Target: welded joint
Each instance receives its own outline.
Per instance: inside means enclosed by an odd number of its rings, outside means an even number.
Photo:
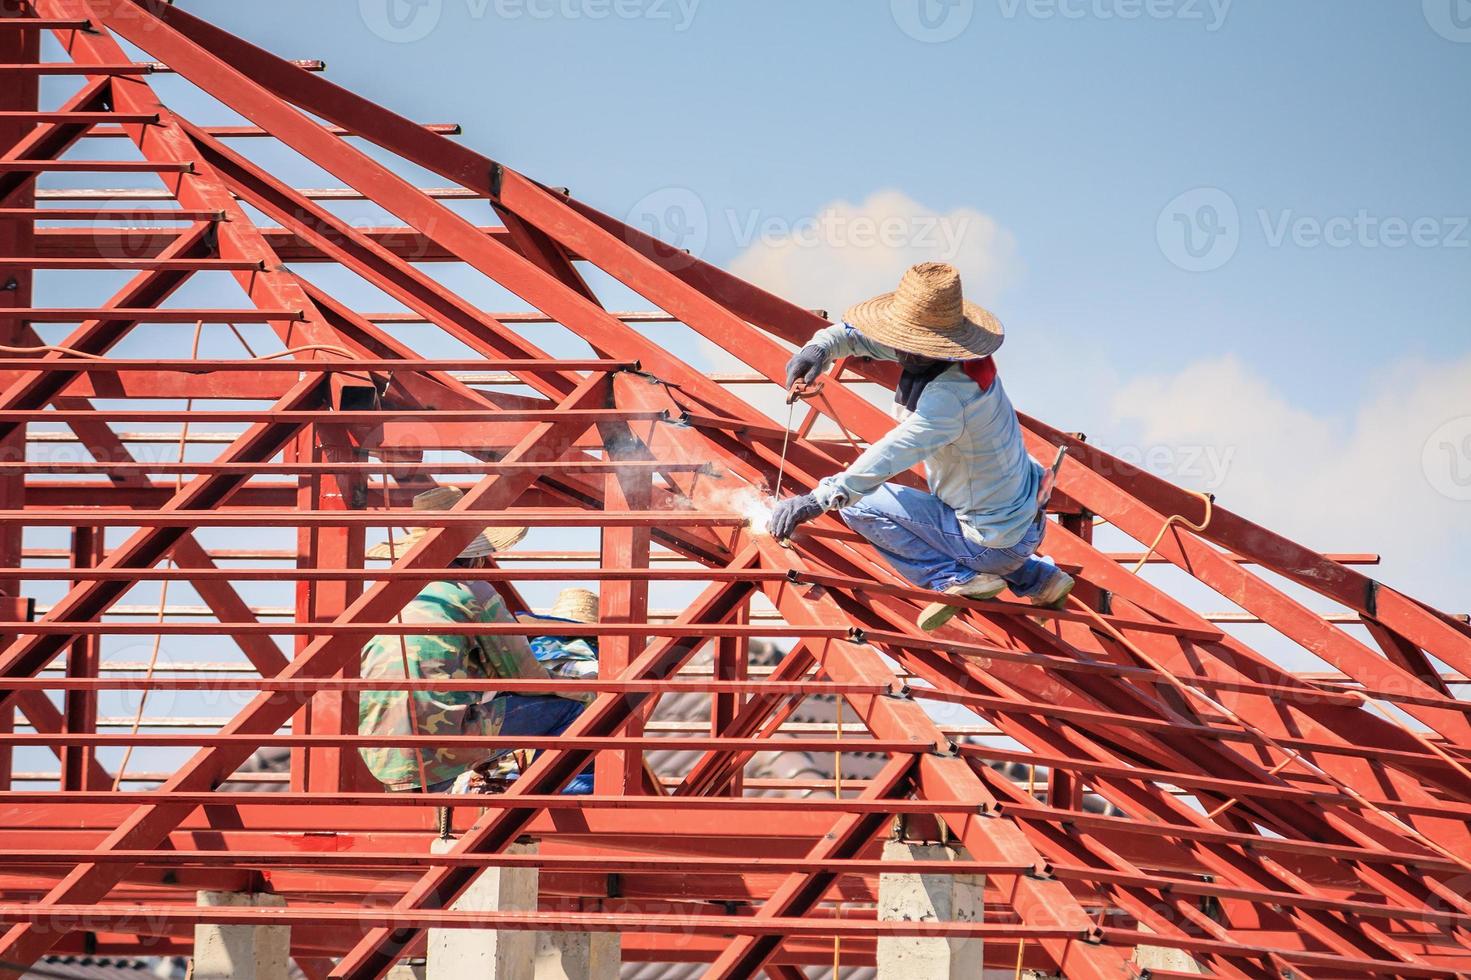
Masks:
[[[891,824],[890,833],[891,840],[898,842],[907,841],[907,834],[908,824],[907,815],[903,814],[899,814],[894,816]]]
[[[1098,597],[1098,612],[1103,615],[1110,615],[1114,612],[1112,603],[1114,594],[1112,590],[1104,589],[1100,589]]]
[[[500,203],[504,180],[504,166],[496,162],[492,162],[489,171],[489,196],[492,201]]]
[[[1377,599],[1381,584],[1376,580],[1372,578],[1367,578],[1365,588],[1365,606],[1367,615],[1373,618],[1377,618]]]
[[[1041,881],[1055,880],[1055,876],[1052,865],[1048,861],[1039,859],[1032,868],[1023,873],[1023,877]]]
[[[984,802],[977,804],[976,812],[978,816],[985,818],[999,818],[1002,814],[1004,808],[1004,804],[998,801]]]
[[[884,693],[885,697],[896,700],[911,700],[911,688],[905,683],[897,679],[892,681],[889,687]]]
[[[1082,941],[1090,945],[1102,945],[1104,942],[1104,934],[1102,929],[1095,925],[1083,930],[1080,937]]]
[[[942,737],[934,742],[929,754],[939,757],[946,758],[957,758],[959,755],[959,746],[954,740]]]
[[[789,568],[786,573],[786,582],[793,584],[802,584],[803,580],[801,574],[797,569]]]
[[[862,645],[868,643],[866,631],[861,628],[854,626],[850,626],[847,633],[847,638],[849,642]]]
[[[606,876],[606,897],[610,899],[615,899],[623,897],[623,882],[621,873],[608,873]]]

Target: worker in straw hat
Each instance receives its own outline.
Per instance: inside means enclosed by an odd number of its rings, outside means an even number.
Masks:
[[[424,634],[376,636],[362,648],[361,677],[430,680],[531,678],[549,679],[548,671],[537,661],[526,636],[505,634],[434,633],[433,624],[516,623],[502,598],[486,580],[455,576],[454,571],[485,568],[489,557],[518,543],[526,534],[526,528],[491,527],[477,534],[463,549],[444,578],[427,583],[399,615],[404,624],[427,624]],[[359,733],[390,737],[417,735],[515,735],[536,736],[560,734],[585,707],[577,692],[562,698],[549,683],[547,693],[480,691],[364,691],[359,696]],[[484,747],[452,746],[425,751],[374,745],[359,750],[374,776],[392,790],[447,792],[457,776],[492,753]],[[403,538],[391,539],[367,551],[367,557],[399,560],[433,529],[413,526]],[[436,487],[413,498],[415,512],[449,511],[464,495],[454,487]]]
[[[570,587],[561,591],[550,610],[544,615],[518,613],[516,617],[520,622],[545,626],[547,634],[530,637],[531,648],[537,660],[553,676],[580,678],[597,677],[598,637],[591,635],[558,635],[557,630],[568,625],[589,625],[599,622],[599,600],[597,594],[585,588]],[[589,693],[585,699],[592,700]]]
[[[1039,605],[1060,606],[1075,584],[1069,575],[1034,555],[1045,529],[1043,504],[1051,486],[1043,467],[1027,454],[1016,414],[999,379],[993,355],[1003,342],[1003,327],[992,313],[964,299],[959,271],[947,264],[927,261],[906,271],[897,290],[859,304],[847,311],[843,323],[819,330],[787,365],[787,387],[813,382],[837,357],[858,356],[898,362],[901,370],[893,407],[900,424],[860,455],[844,472],[822,479],[814,492],[779,502],[769,528],[780,540],[825,511],[838,509],[848,526],[868,539],[897,571],[916,585],[964,598],[991,599],[1007,588]],[[918,625],[930,631],[946,623],[958,610],[941,600],[922,611]],[[922,462],[926,465],[929,493],[886,481]]]

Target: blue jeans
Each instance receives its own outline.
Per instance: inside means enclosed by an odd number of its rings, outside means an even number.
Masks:
[[[1059,571],[1052,563],[1033,557],[1046,529],[1042,513],[1018,542],[1006,548],[989,548],[976,543],[962,532],[957,512],[930,493],[893,484],[884,484],[855,504],[839,511],[847,525],[872,543],[891,566],[912,583],[938,592],[969,581],[981,572],[999,575],[1016,594],[1028,597],[1040,594]]]
[[[505,707],[503,723],[498,736],[553,736],[562,734],[583,711],[585,704],[557,696],[531,696],[515,694],[500,694],[497,698]],[[564,794],[589,795],[593,790],[592,772],[590,767],[572,779],[563,790]],[[429,786],[428,792],[448,792],[455,781],[451,779]]]

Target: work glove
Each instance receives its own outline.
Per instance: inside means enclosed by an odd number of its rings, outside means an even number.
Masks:
[[[819,516],[825,511],[812,493],[781,500],[775,508],[769,524],[770,534],[779,541],[789,539],[799,526]]]
[[[827,362],[826,350],[820,345],[808,345],[799,350],[789,361],[786,368],[786,388],[790,391],[799,380],[808,384],[815,382]]]

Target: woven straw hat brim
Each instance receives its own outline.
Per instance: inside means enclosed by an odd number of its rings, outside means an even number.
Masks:
[[[599,622],[599,603],[598,596],[590,590],[577,587],[571,587],[561,591],[549,612],[549,616],[587,624]]]
[[[499,526],[485,529],[468,543],[457,557],[468,558],[487,556],[511,548],[526,536],[529,529],[524,527],[506,527]],[[395,538],[392,543],[385,540],[365,551],[365,557],[373,559],[389,559],[396,560],[404,555],[428,533],[428,528],[411,528],[403,538]]]
[[[1001,323],[992,313],[979,305],[968,301],[963,302],[964,320],[960,326],[942,331],[898,320],[891,314],[897,292],[890,292],[858,304],[848,310],[844,318],[846,322],[870,339],[902,351],[942,360],[958,361],[988,356],[1000,348],[1004,340],[1004,331]]]

